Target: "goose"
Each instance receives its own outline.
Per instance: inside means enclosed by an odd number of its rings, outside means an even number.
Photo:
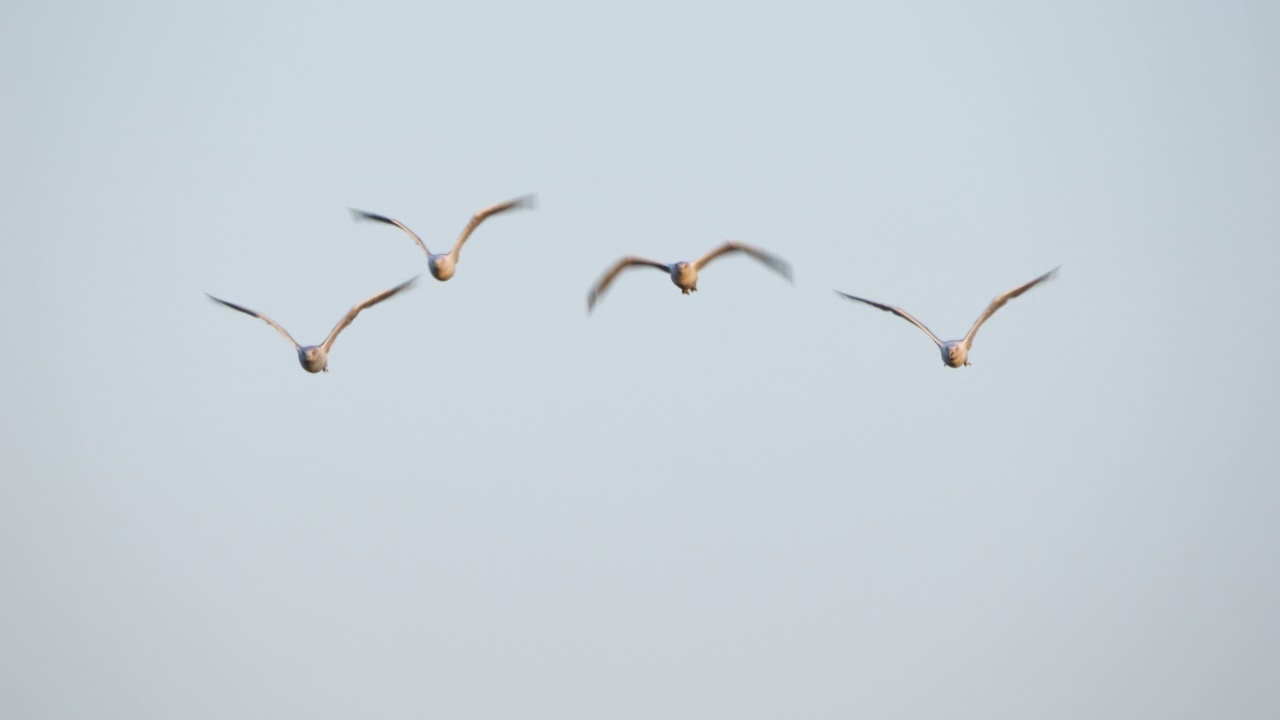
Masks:
[[[377,294],[354,305],[342,319],[336,324],[327,337],[321,344],[313,346],[302,346],[280,325],[266,315],[240,305],[206,294],[213,301],[238,311],[262,320],[274,328],[293,344],[297,352],[299,361],[303,368],[310,373],[328,372],[327,359],[336,338],[356,317],[363,310],[373,306],[412,286],[419,278],[415,277],[390,289]]]
[[[975,336],[981,325],[1010,300],[1021,295],[1037,285],[1055,276],[1059,268],[1054,269],[1024,284],[1014,288],[996,297],[972,326],[967,335],[961,340],[942,341],[922,323],[902,309],[845,293],[837,290],[837,294],[854,301],[860,302],[901,317],[924,331],[939,347],[944,365],[955,368],[969,365],[968,354]]]
[[[410,235],[428,257],[428,265],[431,275],[439,281],[446,281],[454,276],[461,248],[467,239],[483,221],[492,216],[515,209],[536,207],[536,195],[531,194],[484,208],[475,214],[465,227],[449,252],[437,254],[432,254],[421,238],[401,222],[393,218],[352,208],[353,219],[374,221],[395,226]]]
[[[787,262],[776,256],[741,242],[727,241],[695,261],[689,262],[683,261],[667,264],[635,256],[626,256],[614,263],[600,278],[588,294],[587,304],[589,313],[609,286],[622,271],[630,267],[652,267],[668,273],[672,282],[686,295],[697,291],[698,274],[709,262],[725,254],[740,252],[750,256],[791,281],[790,267]]]

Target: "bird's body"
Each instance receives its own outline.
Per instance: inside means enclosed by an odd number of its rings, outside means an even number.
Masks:
[[[397,227],[412,237],[427,256],[429,273],[439,281],[446,281],[454,276],[462,246],[478,226],[489,217],[514,209],[536,207],[536,195],[527,195],[506,202],[495,204],[476,213],[467,224],[451,249],[445,253],[431,253],[421,238],[400,221],[389,217],[354,209],[351,210],[354,218],[379,222]]]
[[[973,325],[965,337],[958,340],[942,341],[922,323],[900,308],[884,304],[836,291],[840,295],[848,299],[867,304],[898,316],[915,325],[929,336],[939,348],[944,365],[955,368],[969,365],[968,355],[977,332],[981,325],[1010,300],[1019,296],[1035,286],[1053,277],[1057,273],[1058,267],[995,298]]]
[[[322,371],[327,372],[327,353],[321,346],[306,346],[297,349],[300,363],[304,369],[311,373],[317,373]]]
[[[958,341],[954,340],[946,342],[939,346],[941,352],[943,364],[953,368],[969,365],[967,360],[968,350],[964,341]]]
[[[428,267],[431,275],[439,281],[446,281],[453,277],[456,271],[456,260],[454,256],[446,253],[447,254],[439,254],[429,255],[428,260]]]
[[[669,265],[669,272],[672,282],[682,290],[682,294],[687,294],[697,291],[697,287],[698,271],[694,264],[687,262],[678,262]]]
[[[588,310],[591,310],[619,273],[630,267],[646,266],[666,271],[673,282],[685,296],[696,291],[699,272],[712,260],[727,253],[740,252],[747,254],[790,280],[790,267],[783,259],[740,242],[728,241],[694,262],[682,261],[668,264],[635,256],[627,256],[614,263],[601,277],[588,294]]]
[[[412,286],[417,281],[416,277],[354,305],[331,331],[323,343],[318,345],[304,346],[298,344],[285,329],[266,315],[242,306],[205,294],[213,301],[262,320],[273,327],[294,345],[301,365],[309,373],[327,372],[327,363],[328,355],[339,333],[349,325],[360,312]]]

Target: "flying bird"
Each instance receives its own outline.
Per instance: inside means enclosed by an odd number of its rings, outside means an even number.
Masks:
[[[262,320],[277,330],[295,346],[299,361],[303,368],[310,373],[327,372],[327,358],[333,344],[340,332],[348,326],[361,311],[379,303],[412,286],[419,279],[415,277],[388,290],[382,292],[358,303],[336,324],[322,344],[315,346],[302,346],[280,325],[264,314],[205,293],[211,300]]]
[[[446,281],[454,276],[461,248],[468,238],[483,221],[492,216],[518,208],[536,208],[536,196],[531,194],[484,208],[475,214],[464,228],[450,251],[446,253],[432,254],[421,238],[400,221],[392,218],[351,208],[353,219],[375,221],[395,226],[407,233],[418,245],[428,257],[428,264],[431,275],[439,281]]]
[[[695,261],[689,262],[682,261],[668,264],[634,256],[623,257],[608,269],[589,292],[587,301],[589,313],[609,286],[622,271],[630,267],[644,266],[656,268],[668,273],[672,282],[686,295],[697,290],[698,274],[709,262],[725,254],[740,252],[748,255],[790,280],[791,276],[790,266],[787,262],[776,256],[746,244],[734,241],[728,241]]]
[[[923,330],[939,347],[944,364],[949,367],[956,368],[969,365],[968,354],[975,336],[982,324],[1011,299],[1018,297],[1037,285],[1055,276],[1059,268],[1055,268],[1033,280],[1006,292],[996,297],[977,320],[963,339],[943,342],[923,324],[905,311],[901,309],[837,291],[837,294],[852,300],[864,303],[899,316]]]

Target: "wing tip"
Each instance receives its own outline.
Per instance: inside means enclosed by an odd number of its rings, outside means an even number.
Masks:
[[[777,264],[775,268],[789,283],[794,284],[794,278],[792,268],[789,263],[778,258],[776,258],[778,264]]]
[[[349,208],[353,221],[375,221],[387,223],[395,223],[392,219],[385,216],[351,207]]]

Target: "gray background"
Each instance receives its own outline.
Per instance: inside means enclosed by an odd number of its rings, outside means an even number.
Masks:
[[[5,718],[822,718],[1273,718],[1280,715],[1280,493],[1275,462],[1280,244],[1280,8],[1274,2],[913,2],[888,4],[482,3],[331,4],[10,3],[0,8],[0,296],[5,312],[0,373],[0,713]],[[476,209],[529,191],[541,207],[492,219],[473,236],[450,283],[431,280],[365,314],[338,340],[326,376],[303,373],[287,343],[263,323],[208,303],[206,291],[269,313],[303,342],[318,342],[352,303],[426,269],[420,250],[395,229],[350,221],[349,205],[392,215],[446,247]],[[794,263],[794,286],[741,257],[713,264],[689,298],[652,270],[624,274],[589,318],[584,294],[605,266],[625,253],[691,260],[728,237],[760,244]],[[946,369],[926,336],[899,319],[835,297],[833,287],[906,307],[945,338],[961,336],[992,297],[1061,263],[1059,278],[1012,302],[982,329],[967,369]]]

